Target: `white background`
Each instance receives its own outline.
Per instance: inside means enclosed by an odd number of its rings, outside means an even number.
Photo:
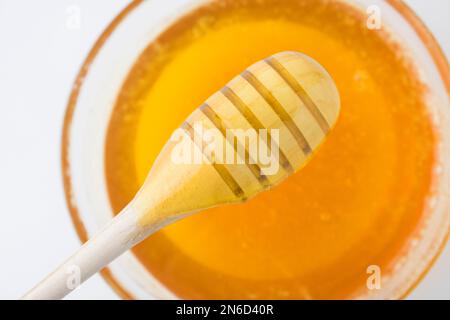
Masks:
[[[49,271],[79,247],[79,241],[76,235],[65,204],[60,168],[60,141],[64,111],[73,81],[83,60],[96,39],[111,20],[128,2],[127,0],[0,0],[0,208],[0,299],[14,299],[19,297]],[[448,57],[450,56],[450,0],[408,0],[407,3],[411,5],[434,33]],[[450,244],[446,251],[410,298],[450,298]],[[74,299],[115,299],[118,298],[100,276],[96,275],[68,297]],[[68,29],[66,25],[73,4],[81,10],[80,29]]]

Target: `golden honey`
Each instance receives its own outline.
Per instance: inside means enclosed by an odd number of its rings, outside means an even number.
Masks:
[[[108,129],[106,148],[106,174],[112,207],[118,212],[131,200],[143,182],[157,155],[174,130],[208,97],[251,64],[277,52],[289,50],[303,52],[321,63],[334,79],[341,95],[341,114],[336,126],[318,153],[306,167],[272,191],[261,194],[247,203],[211,209],[194,215],[165,228],[138,245],[133,252],[156,278],[178,297],[192,299],[328,299],[353,297],[366,287],[367,267],[378,265],[384,274],[389,274],[398,259],[405,254],[414,232],[421,226],[426,199],[430,195],[435,137],[424,99],[424,90],[407,58],[384,30],[368,30],[364,12],[338,2],[297,0],[236,0],[211,2],[178,20],[144,51],[130,72],[119,94]]]

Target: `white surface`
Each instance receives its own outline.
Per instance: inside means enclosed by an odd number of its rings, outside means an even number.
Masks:
[[[0,299],[13,299],[19,297],[78,247],[79,242],[68,214],[63,194],[60,166],[60,141],[64,111],[73,80],[81,64],[96,38],[111,20],[129,1],[123,0],[39,0],[0,0],[0,145],[1,149],[0,164],[0,199],[2,224],[0,222]],[[411,5],[434,33],[448,57],[450,56],[450,21],[448,17],[450,10],[450,0],[425,1],[421,0],[408,0],[407,3]],[[444,254],[412,295],[412,298],[450,298],[450,244]],[[98,274],[68,297],[74,299],[114,299],[118,297],[100,277]],[[80,28],[67,28],[67,22],[71,23],[70,16],[74,9],[80,8]]]

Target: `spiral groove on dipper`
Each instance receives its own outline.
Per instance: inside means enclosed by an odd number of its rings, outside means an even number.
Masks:
[[[183,126],[193,141],[194,130],[191,125],[195,122],[201,122],[205,127],[216,129],[220,132],[224,143],[230,145],[236,157],[238,150],[245,150],[242,156],[245,160],[244,164],[217,163],[214,159],[209,159],[219,175],[237,198],[245,199],[278,183],[304,165],[315,149],[325,137],[336,120],[339,112],[339,97],[335,86],[331,78],[321,66],[307,56],[294,52],[282,52],[254,64],[233,79],[224,87],[214,94],[191,115]],[[260,130],[267,129],[266,150],[278,149],[277,163],[283,169],[272,175],[264,175],[261,164],[250,154],[247,143],[236,142],[226,134],[228,129],[255,130],[259,136]],[[279,131],[278,141],[274,140],[270,132],[275,129]]]

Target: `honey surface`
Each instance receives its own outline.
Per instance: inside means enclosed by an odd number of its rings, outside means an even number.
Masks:
[[[181,298],[272,298],[276,299],[341,298],[351,297],[366,285],[368,265],[379,265],[383,273],[389,273],[396,260],[403,255],[414,232],[420,225],[426,198],[430,191],[433,162],[434,135],[423,99],[423,89],[407,61],[383,30],[368,30],[365,25],[365,14],[351,8],[327,1],[252,1],[221,1],[222,5],[206,6],[185,17],[167,30],[155,43],[149,46],[136,63],[119,95],[109,128],[106,147],[106,173],[112,206],[118,212],[135,194],[163,145],[183,120],[207,98],[252,63],[280,51],[293,50],[305,53],[320,62],[335,80],[341,96],[341,115],[337,125],[312,161],[302,170],[272,191],[263,193],[245,204],[226,206],[201,212],[165,228],[136,247],[133,252],[165,286]]]

